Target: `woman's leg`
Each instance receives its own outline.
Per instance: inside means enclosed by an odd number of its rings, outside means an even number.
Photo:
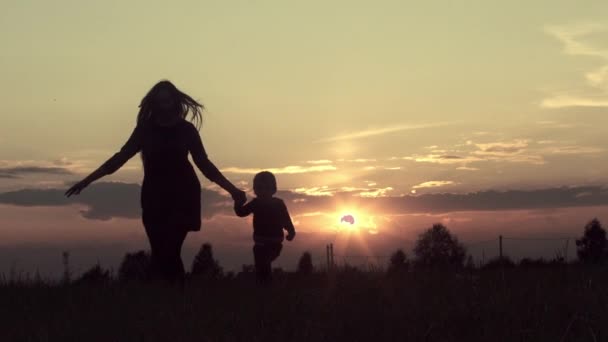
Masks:
[[[184,229],[179,229],[173,228],[167,236],[166,242],[167,252],[167,276],[172,280],[182,282],[184,279],[185,274],[185,270],[183,262],[181,258],[181,250],[184,242],[187,235],[188,231]]]
[[[181,256],[181,250],[188,231],[171,227],[167,225],[152,225],[148,224],[145,229],[149,239],[151,250],[151,265],[153,278],[160,278],[171,281],[182,281],[185,275],[185,271]]]
[[[151,224],[149,223],[145,225],[145,231],[147,235],[149,241],[151,254],[150,267],[150,277],[154,280],[163,279],[163,237],[162,233],[163,229],[157,225]]]

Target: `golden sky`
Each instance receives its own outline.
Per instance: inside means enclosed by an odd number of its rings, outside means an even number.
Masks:
[[[0,94],[0,193],[23,189],[57,189],[88,174],[122,146],[134,126],[138,103],[153,83],[167,78],[207,107],[200,135],[211,158],[227,177],[248,190],[253,173],[265,168],[276,172],[280,189],[313,198],[348,194],[358,198],[429,194],[444,192],[459,194],[491,190],[528,190],[564,187],[593,187],[601,195],[608,176],[608,115],[608,2],[599,0],[581,2],[548,0],[499,2],[495,1],[310,1],[39,1],[19,0],[0,3]],[[139,158],[134,158],[119,171],[103,180],[141,183],[142,172]],[[16,237],[0,218],[0,235]],[[301,207],[300,215],[319,210]],[[3,210],[8,212],[14,203],[7,200]]]

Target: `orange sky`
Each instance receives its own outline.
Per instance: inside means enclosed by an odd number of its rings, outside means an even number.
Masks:
[[[607,217],[608,109],[608,1],[576,2],[545,0],[532,3],[473,1],[461,5],[402,1],[308,1],[296,4],[277,0],[222,2],[182,0],[169,3],[145,2],[145,17],[138,2],[68,2],[21,1],[3,5],[0,14],[0,40],[3,44],[0,115],[0,243],[4,270],[15,259],[26,269],[51,269],[60,264],[60,249],[88,250],[87,260],[115,261],[128,250],[147,248],[138,215],[138,187],[143,177],[139,158],[133,158],[120,171],[102,180],[129,194],[123,198],[104,197],[92,187],[72,201],[58,196],[69,184],[87,175],[121,147],[134,126],[139,100],[154,83],[165,77],[207,106],[200,135],[211,158],[231,181],[250,192],[252,175],[261,170],[272,170],[301,233],[281,262],[288,268],[297,254],[306,248],[318,250],[335,237],[339,249],[348,241],[359,243],[359,253],[384,254],[435,222],[444,222],[466,241],[495,237],[503,231],[524,236],[577,236],[588,219]],[[217,245],[217,253],[233,266],[249,261],[247,221],[229,217],[221,194],[199,173],[206,191],[203,198],[207,230],[191,235],[190,247],[207,240]],[[342,213],[355,214],[356,226],[348,228],[338,223]]]

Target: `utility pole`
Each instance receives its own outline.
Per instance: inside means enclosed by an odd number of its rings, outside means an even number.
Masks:
[[[503,236],[501,235],[499,235],[499,257],[501,261],[503,258]]]
[[[329,245],[326,245],[326,253],[327,269],[329,273],[331,267],[330,266],[330,249]]]
[[[330,243],[330,254],[331,264],[332,270],[335,266],[334,256],[333,243]]]

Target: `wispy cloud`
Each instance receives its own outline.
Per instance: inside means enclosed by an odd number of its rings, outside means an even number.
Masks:
[[[589,146],[567,145],[569,146],[556,146],[544,149],[543,151],[548,154],[576,155],[585,154],[595,154],[600,153],[605,151],[605,149],[597,147]]]
[[[481,169],[478,168],[465,166],[461,166],[456,168],[458,170],[473,171],[477,171]]]
[[[413,189],[430,188],[439,187],[456,184],[454,181],[428,181],[412,186],[412,190]]]
[[[319,160],[312,160],[306,161],[306,163],[311,164],[317,165],[322,164],[331,164],[332,162],[331,160],[323,159]]]
[[[482,158],[468,155],[464,156],[456,155],[432,154],[426,155],[416,155],[403,157],[402,159],[407,160],[411,160],[417,162],[421,162],[441,164],[461,164],[474,162],[483,160]]]
[[[387,196],[389,192],[393,190],[391,186],[381,188],[377,187],[351,187],[347,186],[341,187],[331,187],[324,185],[325,186],[311,187],[301,187],[293,190],[294,193],[304,195],[315,197],[331,197],[340,194],[351,194],[355,196],[368,198],[371,197],[382,197]],[[374,185],[376,183],[369,183]]]
[[[229,167],[222,169],[221,171],[226,173],[247,174],[255,174],[262,171],[269,171],[276,174],[296,174],[316,172],[334,171],[338,169],[334,165],[321,165],[305,166],[293,165],[277,168],[268,168],[264,169],[256,168],[251,168]]]
[[[608,107],[608,99],[599,96],[597,97],[586,97],[567,95],[556,95],[549,98],[544,99],[540,102],[542,107],[552,109],[570,107]]]
[[[20,178],[26,175],[35,174],[67,175],[73,175],[74,173],[69,166],[73,165],[65,160],[51,161],[23,160],[0,160],[0,178]]]
[[[587,125],[586,124],[579,122],[575,123],[557,122],[559,121],[549,120],[540,120],[542,121],[537,121],[537,124],[543,126],[543,127],[552,128],[565,129],[583,126]]]
[[[393,190],[393,188],[391,187],[387,187],[383,188],[379,188],[373,190],[363,191],[358,194],[360,197],[374,197],[372,198],[379,197],[384,197],[388,195],[388,192]]]
[[[480,149],[474,152],[477,154],[482,155],[488,155],[486,154],[494,155],[498,155],[513,154],[523,152],[528,145],[529,140],[521,139],[517,139],[510,142],[498,142],[484,143],[480,143],[474,144]]]
[[[595,89],[596,93],[572,94],[574,93],[560,94],[554,94],[542,100],[540,104],[543,108],[587,107],[608,107],[608,48],[604,47],[599,47],[591,42],[587,38],[594,34],[608,32],[608,27],[595,23],[584,23],[582,24],[567,26],[545,26],[544,31],[558,40],[563,44],[563,50],[565,54],[576,56],[586,56],[595,57],[603,61],[603,65],[595,70],[587,72],[583,75],[589,87]]]
[[[310,196],[333,196],[336,191],[336,189],[330,188],[327,186],[321,186],[317,187],[303,187],[294,189],[294,192],[300,194],[304,194]]]
[[[525,163],[540,165],[546,163],[542,155],[536,153],[532,153],[529,148],[530,140],[526,139],[516,139],[509,141],[502,141],[479,143],[467,140],[464,150],[453,150],[449,153],[439,154],[413,155],[400,158],[417,162],[453,165],[459,165],[458,170],[477,170],[476,168],[466,167],[471,163],[486,161]]]
[[[365,130],[358,131],[334,136],[320,139],[314,142],[329,142],[345,140],[352,140],[387,134],[401,131],[410,130],[429,128],[448,125],[452,123],[448,122],[439,122],[437,123],[411,124],[400,124],[392,126],[383,127],[379,128],[372,128]]]

